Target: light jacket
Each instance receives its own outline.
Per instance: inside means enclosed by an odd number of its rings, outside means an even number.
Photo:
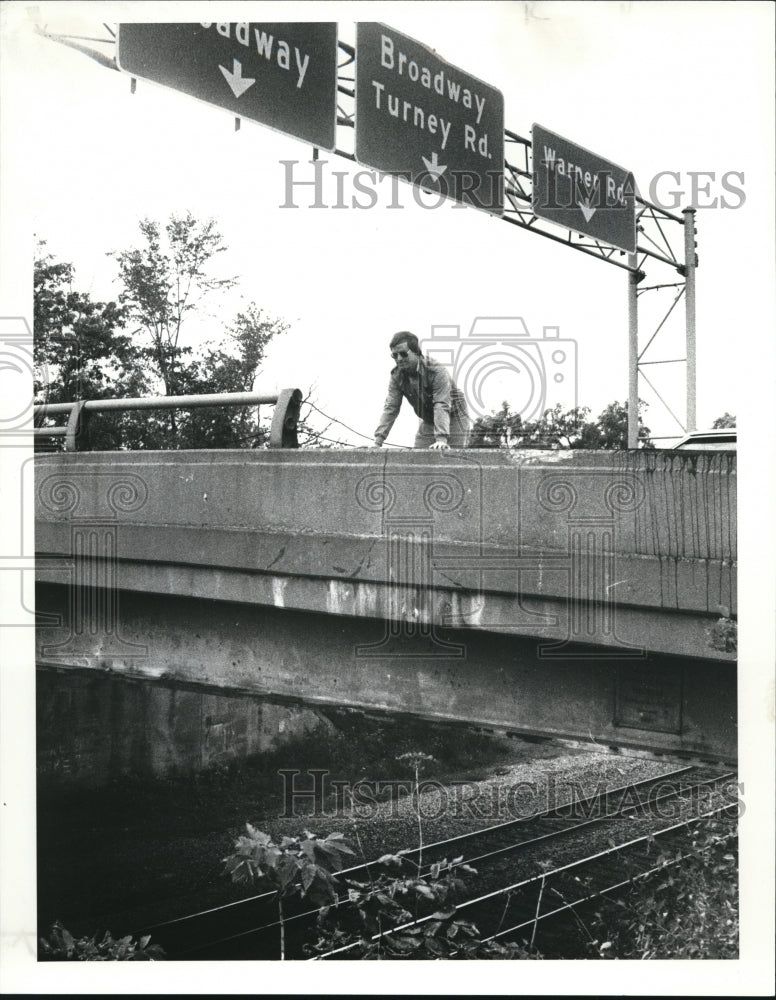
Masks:
[[[446,367],[439,362],[420,356],[417,372],[405,372],[396,367],[390,373],[388,392],[381,417],[374,436],[376,442],[382,443],[390,431],[399,413],[404,397],[408,400],[416,414],[423,422],[433,425],[435,441],[447,441],[450,430],[450,414],[459,414],[467,421],[468,417],[463,393],[456,387]]]

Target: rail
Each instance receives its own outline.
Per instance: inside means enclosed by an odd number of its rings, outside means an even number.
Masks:
[[[65,425],[46,427],[35,426],[34,437],[65,437],[65,451],[76,451],[88,441],[86,426],[90,414],[98,412],[154,409],[159,410],[220,406],[275,405],[268,443],[270,448],[298,448],[297,429],[302,398],[301,390],[288,388],[274,394],[247,392],[92,400],[36,405],[33,410],[36,421],[57,414],[69,414]]]

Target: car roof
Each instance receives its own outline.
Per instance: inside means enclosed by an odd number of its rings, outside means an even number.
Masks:
[[[737,441],[737,428],[718,428],[709,430],[691,432],[674,445],[673,449],[682,448],[702,447],[711,449],[716,448],[720,450],[727,448],[735,448]]]

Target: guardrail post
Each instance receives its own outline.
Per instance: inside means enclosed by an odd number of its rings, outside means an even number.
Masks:
[[[298,448],[297,428],[303,396],[299,389],[284,389],[279,394],[275,407],[270,431],[269,448]]]
[[[65,437],[65,451],[77,451],[79,447],[79,440],[84,444],[88,433],[87,429],[88,411],[85,411],[86,401],[81,400],[74,403],[68,420]]]

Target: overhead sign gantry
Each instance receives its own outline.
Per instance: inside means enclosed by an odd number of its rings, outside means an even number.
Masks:
[[[504,104],[501,92],[439,57],[432,49],[380,23],[357,23],[357,48],[338,40],[335,23],[206,23],[194,24],[123,24],[107,44],[117,43],[114,59],[65,35],[41,34],[86,53],[105,66],[122,70],[136,76],[168,87],[262,124],[385,173],[401,176],[413,184],[485,210],[512,224],[628,271],[629,343],[628,445],[638,445],[638,381],[640,373],[664,402],[641,368],[642,364],[686,363],[686,422],[681,431],[695,430],[695,269],[697,265],[695,208],[685,208],[680,216],[640,199],[630,172],[535,123],[532,141],[504,128]],[[686,305],[686,358],[642,361],[643,355],[682,295]],[[641,353],[638,344],[638,295],[667,289],[677,289],[673,302]],[[683,280],[639,287],[648,257],[673,267]],[[678,222],[684,230],[683,260],[674,250],[662,223]],[[336,147],[337,124],[355,129],[355,155]],[[338,71],[356,62],[355,92]],[[504,156],[507,141],[521,151],[522,164]],[[545,224],[564,227],[565,236],[547,230]],[[340,50],[348,59],[338,67]]]

